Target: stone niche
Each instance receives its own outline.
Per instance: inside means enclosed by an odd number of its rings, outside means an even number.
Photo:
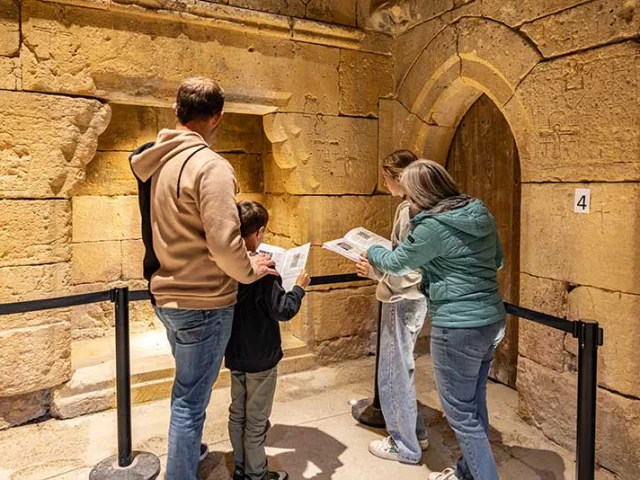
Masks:
[[[147,288],[142,273],[142,263],[144,248],[142,243],[136,181],[130,170],[128,157],[135,148],[147,142],[154,141],[159,130],[176,126],[172,109],[113,104],[111,121],[108,128],[99,138],[95,158],[87,165],[85,181],[78,184],[72,193],[71,263],[70,282],[73,292],[104,290],[122,282],[134,288]],[[222,124],[214,139],[214,148],[233,164],[243,195],[261,195],[264,190],[262,163],[263,147],[262,117],[227,113]],[[111,304],[95,304],[74,309],[71,317],[73,340],[84,340],[113,334],[114,315]],[[131,330],[133,334],[158,327],[154,314],[148,302],[131,303]],[[96,212],[99,212],[100,221],[96,223]]]
[[[384,235],[389,234],[395,203],[388,195],[372,195],[377,183],[377,120],[276,113],[265,116],[227,112],[211,146],[234,166],[240,189],[239,197],[262,201],[272,214],[265,241],[287,248],[311,241],[312,247],[308,268],[312,275],[353,272],[353,264],[321,248],[322,242],[341,236],[347,226],[364,225]],[[78,184],[71,193],[72,200],[70,283],[73,293],[102,290],[124,282],[133,288],[147,288],[142,273],[143,244],[141,240],[136,182],[130,170],[128,155],[138,146],[155,139],[158,130],[175,126],[175,118],[170,108],[113,104],[111,123],[99,139],[95,158],[86,166],[86,180]],[[323,303],[349,302],[351,289],[372,294],[365,285],[334,290],[328,297],[314,290],[306,303],[318,306],[306,306],[299,318],[282,326],[305,342],[324,341],[356,334],[369,326],[368,320],[362,324],[347,325],[330,336],[321,319],[334,314],[324,313]],[[76,308],[71,314],[72,338],[79,341],[111,335],[113,331],[113,312],[110,303]],[[143,332],[159,326],[149,305],[145,303],[131,303],[131,333]],[[300,325],[310,323],[324,332],[316,334]],[[357,301],[359,313],[368,314],[371,308]],[[100,222],[95,221],[99,211]],[[307,318],[313,310],[313,318]]]

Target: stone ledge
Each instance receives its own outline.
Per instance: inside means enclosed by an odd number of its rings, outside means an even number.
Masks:
[[[171,107],[175,99],[175,91],[186,75],[213,75],[227,90],[227,111],[264,115],[274,110],[303,111],[310,113],[337,114],[339,110],[338,69],[340,51],[336,47],[293,41],[289,35],[279,37],[267,35],[249,27],[229,28],[228,22],[208,20],[204,23],[188,23],[182,14],[172,12],[150,15],[136,7],[101,9],[84,8],[62,3],[44,3],[31,0],[23,4],[23,88],[33,91],[44,91],[103,98],[116,103]],[[189,51],[189,56],[176,57],[166,54],[173,49]],[[225,69],[211,62],[211,58],[225,58]],[[111,58],[112,51],[127,49],[128,55]],[[307,94],[313,95],[318,101],[309,103]],[[60,15],[64,15],[68,23],[59,22]],[[251,85],[240,89],[236,85]],[[127,48],[135,43],[136,49]],[[73,56],[73,62],[66,59]]]
[[[64,419],[115,408],[116,404],[115,389],[115,341],[112,336],[98,339],[73,342],[72,360],[75,371],[70,381],[66,384],[52,390],[51,399],[51,412],[54,417]],[[175,370],[173,358],[163,329],[131,335],[131,386],[132,403],[136,404],[170,397]],[[279,366],[279,374],[285,374],[308,370],[316,367],[316,357],[303,342],[283,332],[283,348],[285,355]],[[228,387],[230,380],[228,369],[222,369],[214,388]]]
[[[372,51],[376,53],[391,54],[392,40],[390,36],[365,32],[360,29],[305,19],[299,19],[277,14],[261,12],[225,5],[214,4],[200,0],[193,0],[188,3],[178,4],[169,0],[47,0],[45,2],[93,9],[123,12],[135,16],[153,18],[174,16],[183,23],[213,25],[222,29],[257,33],[274,37],[289,38],[296,41],[350,49]]]

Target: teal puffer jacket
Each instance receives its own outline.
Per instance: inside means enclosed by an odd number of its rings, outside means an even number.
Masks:
[[[503,264],[503,255],[492,214],[481,201],[474,199],[465,206],[438,214],[423,212],[412,218],[412,230],[403,243],[392,252],[380,246],[374,246],[369,249],[367,255],[371,264],[380,270],[395,275],[403,275],[418,268],[422,273],[422,290],[428,297],[430,317],[434,326],[448,328],[474,328],[489,325],[504,319],[506,314],[504,305],[498,290],[497,271]]]

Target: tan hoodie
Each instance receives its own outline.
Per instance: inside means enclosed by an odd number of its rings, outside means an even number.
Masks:
[[[153,247],[160,268],[151,276],[150,289],[158,306],[183,309],[203,310],[224,308],[236,304],[237,282],[251,283],[257,279],[240,233],[240,223],[236,202],[237,185],[233,169],[229,162],[211,150],[203,138],[195,132],[163,129],[159,133],[154,145],[131,158],[131,167],[142,183],[151,178],[150,213]]]

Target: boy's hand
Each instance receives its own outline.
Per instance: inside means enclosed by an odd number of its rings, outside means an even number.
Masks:
[[[296,284],[298,286],[304,290],[305,289],[310,285],[311,279],[311,278],[307,272],[303,270],[297,279]]]
[[[278,275],[278,272],[274,269],[275,263],[268,255],[260,253],[256,255],[251,256],[250,259],[252,265],[259,278],[261,278],[268,274],[273,275]]]
[[[356,271],[358,276],[362,277],[367,278],[370,276],[371,266],[369,262],[365,256],[361,256],[360,260],[356,265]]]

